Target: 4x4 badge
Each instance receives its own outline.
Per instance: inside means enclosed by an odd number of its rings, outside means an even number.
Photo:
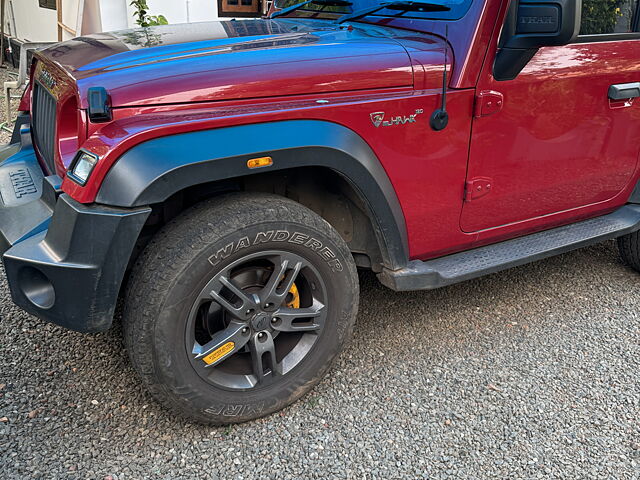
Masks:
[[[385,126],[402,125],[409,123],[416,123],[416,116],[423,113],[423,109],[416,109],[415,113],[407,116],[397,116],[393,117],[389,120],[384,120],[385,112],[374,112],[370,113],[370,118],[372,122],[375,127]]]

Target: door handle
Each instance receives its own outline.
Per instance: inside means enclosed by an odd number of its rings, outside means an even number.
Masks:
[[[635,82],[631,83],[615,84],[609,87],[608,94],[609,99],[617,101],[626,100],[638,97],[640,97],[640,82]]]

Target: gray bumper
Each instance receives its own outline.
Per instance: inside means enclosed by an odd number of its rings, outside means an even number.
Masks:
[[[133,248],[150,211],[147,207],[131,209],[115,208],[99,205],[82,205],[59,191],[60,178],[56,176],[43,177],[42,170],[31,147],[28,129],[23,127],[22,143],[0,148],[0,248],[13,301],[26,311],[43,319],[73,330],[88,332],[102,331],[110,327],[120,287]]]

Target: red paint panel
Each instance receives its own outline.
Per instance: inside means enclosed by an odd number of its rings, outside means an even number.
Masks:
[[[72,40],[56,46],[44,52],[66,68],[76,80],[83,108],[86,108],[86,91],[95,85],[108,88],[113,106],[118,107],[254,98],[378,89],[413,85],[413,70],[407,52],[393,38],[368,34],[366,30],[350,30],[338,27],[327,28],[326,22],[318,22],[306,27],[287,23],[256,20],[246,22],[251,28],[242,34],[233,32],[223,35],[219,31],[229,30],[234,22],[211,22],[208,40],[203,34],[190,42],[176,44],[177,38],[189,36],[189,25],[178,25],[154,29],[157,39],[147,42],[132,37],[136,31],[94,36],[91,42]]]
[[[22,96],[18,107],[18,111],[22,112],[26,112],[30,110],[31,98],[31,84],[28,84],[24,91]]]
[[[505,95],[501,112],[474,120],[469,169],[469,180],[479,176],[493,178],[492,193],[480,199],[465,203],[461,223],[464,231],[472,232],[520,222],[561,212],[560,217],[569,220],[590,211],[594,213],[624,203],[624,198],[615,201],[620,192],[633,180],[640,149],[640,101],[624,106],[610,104],[606,93],[611,84],[637,81],[640,74],[640,40],[588,43],[542,48],[514,81],[496,82],[488,75],[483,78],[478,90],[495,90]],[[529,229],[530,225],[523,223],[520,229]],[[512,225],[509,230],[517,232],[518,228]],[[591,210],[575,210],[585,206]]]
[[[366,140],[380,159],[396,190],[406,219],[412,256],[416,257],[434,249],[445,250],[459,243],[470,242],[469,237],[461,233],[458,225],[463,189],[473,97],[473,91],[450,92],[451,127],[441,132],[433,132],[428,125],[428,116],[440,103],[440,94],[438,89],[392,95],[368,95],[334,98],[321,107],[312,100],[280,105],[277,111],[274,105],[264,105],[261,109],[248,105],[243,109],[236,109],[235,115],[229,115],[231,107],[221,106],[185,109],[179,112],[167,107],[154,107],[119,110],[118,114],[121,118],[95,132],[83,146],[102,157],[87,187],[81,187],[66,178],[62,189],[80,202],[92,202],[110,166],[122,153],[136,144],[154,137],[202,129],[287,119],[315,119],[337,122],[352,129]],[[370,117],[371,112],[384,112],[387,117],[412,114],[421,109],[423,113],[417,114],[415,123],[375,128]]]
[[[305,47],[297,59],[293,54],[282,59],[269,60],[268,55],[256,55],[247,59],[231,57],[204,58],[198,61],[194,60],[167,68],[159,64],[139,72],[119,73],[115,79],[108,75],[94,77],[79,84],[83,90],[107,82],[114,105],[127,106],[195,102],[235,99],[336,92],[406,86],[411,86],[413,81],[411,66],[407,54],[396,44],[387,49],[378,45],[382,51],[374,56],[365,51],[358,53],[351,48],[336,46],[329,51]],[[327,53],[336,56],[328,57]]]
[[[103,39],[114,51],[105,50],[103,59],[91,53],[86,61],[78,52],[84,45],[76,45],[66,53],[58,50],[57,62],[65,64],[77,80],[81,99],[89,85],[103,85],[112,93],[114,121],[108,124],[88,124],[87,140],[81,146],[100,155],[101,159],[86,187],[81,187],[68,179],[64,179],[63,190],[85,204],[93,201],[108,170],[121,154],[136,144],[155,137],[201,129],[288,119],[316,119],[337,122],[353,130],[366,140],[380,159],[395,188],[405,216],[412,259],[463,248],[477,237],[460,232],[459,219],[463,196],[473,102],[473,90],[449,91],[450,126],[442,132],[434,132],[428,125],[429,114],[440,105],[445,43],[437,37],[395,29],[387,29],[389,36],[369,35],[365,26],[349,31],[314,32],[313,40],[293,41],[290,35],[275,35],[271,46],[238,36],[198,45],[180,45],[125,51],[113,40]],[[372,112],[385,112],[386,118],[416,113],[417,123],[376,128],[369,117]],[[214,54],[212,49],[232,45],[245,47]],[[450,77],[455,54],[451,48],[448,53]],[[330,102],[323,105],[316,104],[318,97]],[[139,79],[137,84],[131,85],[131,78]],[[166,104],[149,106],[145,103]]]

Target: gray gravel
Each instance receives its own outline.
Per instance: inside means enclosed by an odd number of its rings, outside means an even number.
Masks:
[[[5,81],[15,81],[17,78],[17,70],[0,67],[0,87],[4,84]],[[0,145],[8,143],[11,137],[11,132],[13,128],[13,123],[5,127],[9,130],[0,129]],[[5,122],[5,111],[4,90],[0,88],[0,123]],[[20,100],[19,98],[11,98],[12,111],[15,119]],[[11,91],[12,96],[22,95],[22,90],[18,91]]]
[[[209,428],[179,421],[157,406],[141,389],[123,351],[119,324],[109,333],[87,336],[45,324],[13,307],[3,279],[0,283],[0,384],[0,416],[9,420],[0,424],[0,470],[6,478],[203,478],[203,471],[212,478],[237,479],[272,478],[640,478],[640,360],[639,275],[620,264],[612,241],[598,246],[437,291],[402,294],[385,290],[370,274],[362,274],[362,305],[354,340],[325,381],[308,396],[280,414],[231,428]]]
[[[640,276],[620,263],[613,241],[608,243],[434,292],[394,293],[377,284],[372,274],[362,274],[362,305],[353,342],[327,378],[309,396],[279,414],[247,424],[226,428],[210,428],[179,421],[160,408],[140,387],[123,351],[119,319],[111,332],[84,336],[44,323],[12,306],[2,270],[0,274],[0,478],[138,479],[217,478],[223,479],[290,478],[416,479],[421,478],[640,478],[640,315]]]

